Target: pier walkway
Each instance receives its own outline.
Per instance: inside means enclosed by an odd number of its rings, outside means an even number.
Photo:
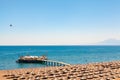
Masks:
[[[70,66],[70,64],[58,61],[48,60],[43,60],[42,62],[48,66]]]
[[[44,64],[48,66],[63,66],[70,65],[70,64],[58,61],[50,60],[48,60],[46,56],[23,56],[19,58],[16,62],[21,63],[40,63]]]

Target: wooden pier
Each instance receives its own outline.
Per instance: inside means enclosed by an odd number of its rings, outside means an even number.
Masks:
[[[62,62],[50,60],[44,60],[42,61],[45,65],[50,66],[70,66],[70,64]]]
[[[20,63],[39,63],[44,64],[48,66],[63,66],[70,65],[70,64],[58,61],[48,60],[46,56],[39,56],[41,57],[37,56],[25,56],[21,57],[15,62]]]

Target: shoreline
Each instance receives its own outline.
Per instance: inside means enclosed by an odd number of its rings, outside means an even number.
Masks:
[[[6,70],[0,70],[0,79],[3,80],[21,80],[19,79],[25,80],[29,80],[27,79],[34,80],[70,80],[74,79],[79,80],[95,80],[93,79],[98,80],[120,80],[120,61],[110,61],[112,62],[107,62],[93,63],[83,64],[79,64],[67,66],[62,66],[56,67],[58,66],[53,67],[49,67],[33,68],[24,68],[20,69]]]

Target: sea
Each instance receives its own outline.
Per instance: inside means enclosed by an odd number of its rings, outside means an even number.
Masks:
[[[46,65],[45,64],[35,63],[16,63],[16,60],[21,56],[31,55],[32,56],[39,56],[44,55],[48,57],[48,59],[56,61],[59,61],[71,64],[83,64],[92,63],[101,62],[116,61],[120,60],[120,46],[92,46],[88,45],[90,46],[0,46],[0,70],[16,69],[23,68],[29,68],[42,67],[46,67]]]

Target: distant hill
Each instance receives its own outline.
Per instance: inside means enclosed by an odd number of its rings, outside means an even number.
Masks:
[[[120,40],[112,39],[107,39],[109,40],[105,40],[97,43],[97,45],[120,45]]]

